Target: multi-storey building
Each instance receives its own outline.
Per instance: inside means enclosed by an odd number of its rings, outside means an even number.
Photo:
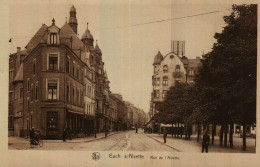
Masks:
[[[154,62],[153,64],[154,68],[154,72],[152,78],[153,92],[152,90],[151,97],[150,107],[150,111],[149,114],[151,119],[157,111],[156,110],[156,105],[164,100],[166,94],[170,87],[174,86],[176,83],[181,82],[193,83],[194,81],[194,77],[197,72],[198,68],[201,64],[201,60],[198,56],[196,59],[189,59],[184,55],[185,53],[185,42],[183,41],[174,41],[172,44],[172,51],[164,56],[158,50],[158,52],[154,58]]]
[[[70,9],[69,23],[66,22],[60,29],[55,23],[54,18],[50,26],[43,24],[26,46],[24,50],[18,47],[17,52],[9,56],[9,97],[8,128],[11,135],[24,136],[28,136],[32,127],[46,138],[51,139],[61,138],[64,129],[68,129],[73,133],[75,137],[91,135],[97,132],[101,132],[106,129],[111,130],[126,130],[133,118],[133,114],[127,112],[127,107],[121,95],[111,93],[107,73],[104,69],[104,63],[102,60],[102,52],[97,43],[94,48],[94,39],[87,25],[87,27],[81,39],[77,36],[78,24],[76,13],[76,9],[73,5]]]
[[[118,126],[117,130],[126,130],[127,128],[127,107],[124,101],[123,102],[123,98],[122,95],[118,94],[111,94],[116,98],[117,110],[117,126],[118,124],[117,128]]]
[[[133,115],[134,105],[131,103],[127,101],[125,101],[125,103],[127,106],[127,129],[131,129],[134,125],[133,119]]]
[[[9,135],[14,135],[12,134],[19,136],[23,134],[22,127],[23,123],[22,119],[23,115],[23,68],[23,60],[26,56],[27,54],[26,50],[21,51],[21,47],[17,47],[17,53],[9,55],[9,104],[8,123]]]

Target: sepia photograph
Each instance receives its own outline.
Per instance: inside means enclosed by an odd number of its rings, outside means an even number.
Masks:
[[[128,1],[92,1],[56,1],[40,2],[27,1],[23,2],[15,1],[8,3],[8,34],[4,42],[8,55],[3,55],[6,59],[6,68],[4,72],[8,79],[0,81],[7,85],[8,94],[2,94],[8,101],[8,108],[2,109],[6,114],[6,135],[8,156],[24,151],[29,154],[34,153],[40,154],[55,151],[69,152],[71,154],[87,152],[89,161],[97,162],[101,159],[144,159],[150,161],[162,159],[169,162],[180,160],[183,153],[197,154],[196,156],[221,154],[232,155],[256,155],[257,136],[257,56],[258,4],[254,3],[215,2],[183,3],[174,0]]]

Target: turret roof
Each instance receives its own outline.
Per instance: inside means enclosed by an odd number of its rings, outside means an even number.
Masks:
[[[154,58],[154,64],[160,64],[163,59],[163,57],[161,53],[160,52],[159,50],[157,54]]]

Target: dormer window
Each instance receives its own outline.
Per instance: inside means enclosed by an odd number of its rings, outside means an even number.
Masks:
[[[169,66],[165,65],[163,67],[163,72],[168,72],[168,67]]]
[[[57,33],[50,33],[50,44],[57,44]]]
[[[175,69],[175,72],[180,72],[180,66],[178,64]]]

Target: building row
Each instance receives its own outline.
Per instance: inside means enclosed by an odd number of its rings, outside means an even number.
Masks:
[[[63,129],[70,129],[73,133],[78,134],[92,135],[107,130],[125,130],[134,125],[134,114],[128,107],[129,102],[125,102],[121,95],[112,93],[110,90],[109,81],[107,73],[104,69],[104,63],[102,59],[102,52],[97,43],[94,47],[94,39],[87,25],[87,27],[81,39],[77,36],[77,30],[78,24],[76,14],[76,10],[73,5],[70,9],[70,15],[68,23],[67,22],[61,27],[56,26],[54,18],[50,26],[43,24],[22,51],[20,47],[17,47],[17,52],[9,56],[9,86],[8,127],[10,135],[23,136],[27,136],[32,127],[44,137],[50,139],[54,139],[61,138]]]

